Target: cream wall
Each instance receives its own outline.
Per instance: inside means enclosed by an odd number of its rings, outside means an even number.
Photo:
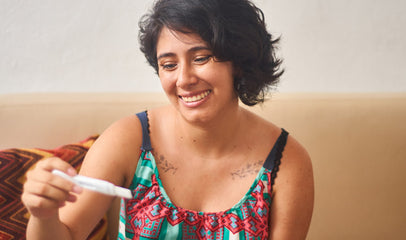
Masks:
[[[0,0],[0,93],[52,91],[70,92],[79,91],[161,91],[159,81],[153,71],[147,64],[138,49],[137,34],[137,23],[140,17],[151,4],[152,0]],[[256,0],[255,2],[263,9],[271,32],[282,36],[280,55],[285,59],[284,65],[286,71],[279,88],[279,92],[371,92],[382,91],[387,92],[406,91],[406,30],[406,15],[402,13],[406,6],[406,2],[402,0],[379,0],[375,1],[361,0]]]

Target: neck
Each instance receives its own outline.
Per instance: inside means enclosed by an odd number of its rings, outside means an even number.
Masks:
[[[234,109],[230,109],[209,122],[198,124],[190,123],[181,118],[177,118],[178,127],[179,132],[177,133],[179,142],[182,146],[190,149],[202,156],[209,157],[218,158],[226,152],[231,150],[236,146],[238,130],[240,129],[243,114],[243,110],[238,106]]]

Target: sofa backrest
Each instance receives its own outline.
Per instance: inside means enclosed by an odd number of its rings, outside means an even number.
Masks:
[[[307,148],[312,158],[316,189],[315,208],[308,238],[312,240],[331,239],[406,239],[406,209],[403,205],[406,201],[406,111],[406,93],[380,94],[376,93],[360,94],[344,94],[278,93],[262,106],[257,106],[250,109],[287,130]],[[33,147],[50,148],[80,140],[88,136],[100,133],[110,124],[121,117],[168,103],[166,97],[159,93],[65,93],[63,94],[20,94],[0,95],[0,149],[12,147]]]

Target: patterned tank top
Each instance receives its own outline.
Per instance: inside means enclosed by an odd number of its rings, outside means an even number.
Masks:
[[[279,166],[287,139],[288,133],[283,129],[275,144],[269,154],[252,185],[248,191],[239,202],[229,209],[221,212],[201,212],[184,209],[173,204],[166,193],[161,182],[157,166],[153,156],[149,134],[148,117],[146,111],[137,114],[142,126],[143,140],[139,161],[130,188],[133,194],[133,199],[121,200],[120,221],[118,239],[124,240],[131,239],[171,239],[238,239],[242,240],[249,239],[268,239],[269,231],[269,220],[272,188]]]

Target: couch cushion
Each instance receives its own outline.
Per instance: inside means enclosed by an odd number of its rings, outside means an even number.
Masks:
[[[23,185],[25,181],[25,173],[31,168],[40,160],[49,157],[56,156],[68,162],[78,170],[88,150],[98,136],[96,135],[88,138],[78,143],[65,145],[52,150],[42,149],[22,149],[18,148],[8,149],[0,151],[0,239],[4,240],[11,239],[25,239],[25,230],[29,217],[29,213],[20,200]],[[107,229],[107,219],[105,216],[99,223],[90,235],[88,239],[106,239]]]

